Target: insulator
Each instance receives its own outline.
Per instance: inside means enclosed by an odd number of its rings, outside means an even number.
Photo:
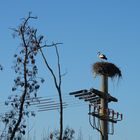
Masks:
[[[123,118],[123,114],[119,114],[121,115],[121,121]]]
[[[91,105],[89,103],[89,113],[91,113]]]

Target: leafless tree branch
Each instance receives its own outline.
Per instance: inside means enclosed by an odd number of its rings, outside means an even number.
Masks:
[[[63,106],[62,102],[63,104],[62,98],[61,83],[62,83],[61,70],[60,61],[58,49],[56,44],[54,44],[50,45],[55,47],[55,49],[57,57],[58,74],[58,80],[57,82],[57,78],[53,70],[49,64],[43,52],[41,47],[39,47],[39,49],[43,58],[44,61],[47,68],[50,72],[54,80],[54,83],[59,95],[60,107],[60,131],[59,140],[62,140],[63,130]]]

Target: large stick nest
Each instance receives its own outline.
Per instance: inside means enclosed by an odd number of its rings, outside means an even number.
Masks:
[[[106,62],[95,62],[97,63],[93,64],[93,71],[95,75],[103,75],[113,78],[117,77],[120,78],[122,76],[121,71],[117,66],[112,63]]]

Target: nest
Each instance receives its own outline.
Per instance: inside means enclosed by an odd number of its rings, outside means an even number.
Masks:
[[[104,75],[109,77],[112,78],[118,77],[118,78],[122,77],[121,71],[117,66],[112,63],[106,62],[95,62],[97,63],[93,64],[93,71],[95,75]]]

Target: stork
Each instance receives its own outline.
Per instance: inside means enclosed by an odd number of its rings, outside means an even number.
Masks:
[[[97,53],[99,58],[102,60],[107,60],[107,57],[103,54],[100,52]]]

